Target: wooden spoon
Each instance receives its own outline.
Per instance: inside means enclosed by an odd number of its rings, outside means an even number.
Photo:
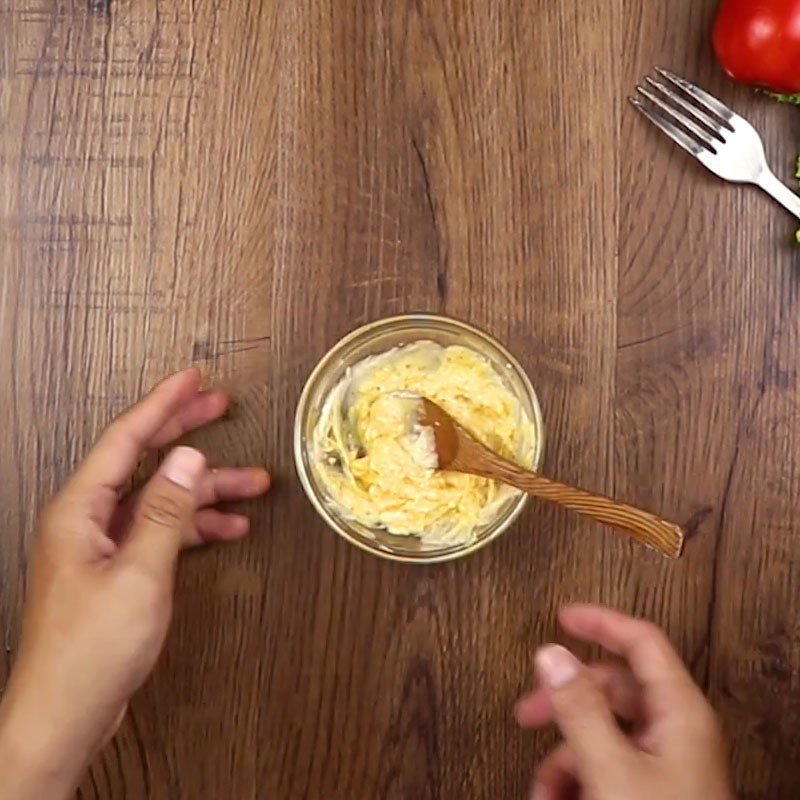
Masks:
[[[427,398],[420,397],[419,424],[433,428],[439,469],[467,473],[503,482],[542,499],[549,500],[600,522],[620,529],[638,541],[671,558],[678,558],[682,552],[686,534],[680,526],[659,517],[652,513],[589,491],[556,481],[527,470],[500,456],[476,440],[438,405]]]

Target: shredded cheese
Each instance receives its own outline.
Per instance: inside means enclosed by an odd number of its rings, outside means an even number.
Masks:
[[[528,468],[534,460],[536,429],[520,402],[490,361],[475,351],[461,346],[444,347],[429,341],[419,341],[364,360],[353,366],[326,399],[314,432],[314,469],[329,498],[343,516],[397,535],[415,535],[427,542],[456,543],[466,542],[501,513],[518,492],[497,482],[469,475],[437,470],[432,430],[409,425],[408,403],[401,394],[411,392],[434,400],[477,439],[500,454]]]

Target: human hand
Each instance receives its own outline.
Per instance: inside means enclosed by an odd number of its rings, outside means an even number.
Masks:
[[[661,630],[649,622],[635,619],[610,609],[587,605],[573,605],[562,609],[559,618],[563,629],[577,638],[601,645],[627,662],[582,664],[566,649],[552,644],[538,650],[535,661],[539,688],[519,701],[514,711],[521,726],[539,728],[555,721],[565,740],[538,766],[531,800],[643,800],[733,800],[722,735],[716,715]],[[631,725],[629,736],[622,731],[615,716]]]
[[[175,567],[181,549],[208,542],[239,539],[248,533],[249,519],[211,508],[218,501],[257,497],[269,489],[268,472],[256,468],[210,470],[201,452],[184,446],[173,449],[141,492],[121,496],[145,452],[169,445],[180,436],[223,415],[230,400],[224,391],[201,391],[199,370],[191,369],[172,375],[110,425],[64,487],[42,511],[32,559],[19,653],[0,711],[0,763],[4,764],[0,798],[67,798],[92,755],[115,732],[124,715],[128,699],[148,677],[161,650],[171,618]]]

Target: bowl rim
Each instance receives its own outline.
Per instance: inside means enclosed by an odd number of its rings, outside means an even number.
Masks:
[[[308,500],[328,527],[348,542],[365,552],[390,561],[419,565],[441,564],[463,558],[476,552],[498,538],[514,524],[531,499],[528,495],[522,495],[506,519],[489,535],[464,546],[445,553],[417,557],[398,554],[377,546],[372,546],[351,534],[339,522],[318,496],[305,466],[303,455],[303,421],[311,393],[320,375],[337,356],[353,342],[374,330],[398,324],[439,323],[457,328],[486,340],[514,369],[530,399],[538,435],[532,465],[534,471],[539,468],[543,459],[546,435],[539,398],[528,375],[516,357],[494,336],[481,328],[456,318],[432,312],[413,312],[380,318],[359,326],[336,341],[317,362],[306,380],[297,402],[294,416],[293,445],[295,470]]]

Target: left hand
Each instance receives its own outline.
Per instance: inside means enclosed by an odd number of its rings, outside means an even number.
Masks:
[[[33,555],[19,653],[0,711],[0,763],[4,764],[2,798],[68,798],[93,753],[114,734],[124,715],[128,700],[150,674],[163,645],[171,617],[175,568],[181,549],[209,542],[239,539],[248,533],[249,518],[212,509],[216,502],[256,497],[269,489],[269,476],[264,469],[251,468],[210,470],[201,452],[187,447],[174,448],[141,492],[121,496],[145,452],[167,446],[187,432],[219,418],[230,401],[223,391],[201,391],[199,370],[193,368],[173,375],[111,424],[59,494],[43,510]]]

